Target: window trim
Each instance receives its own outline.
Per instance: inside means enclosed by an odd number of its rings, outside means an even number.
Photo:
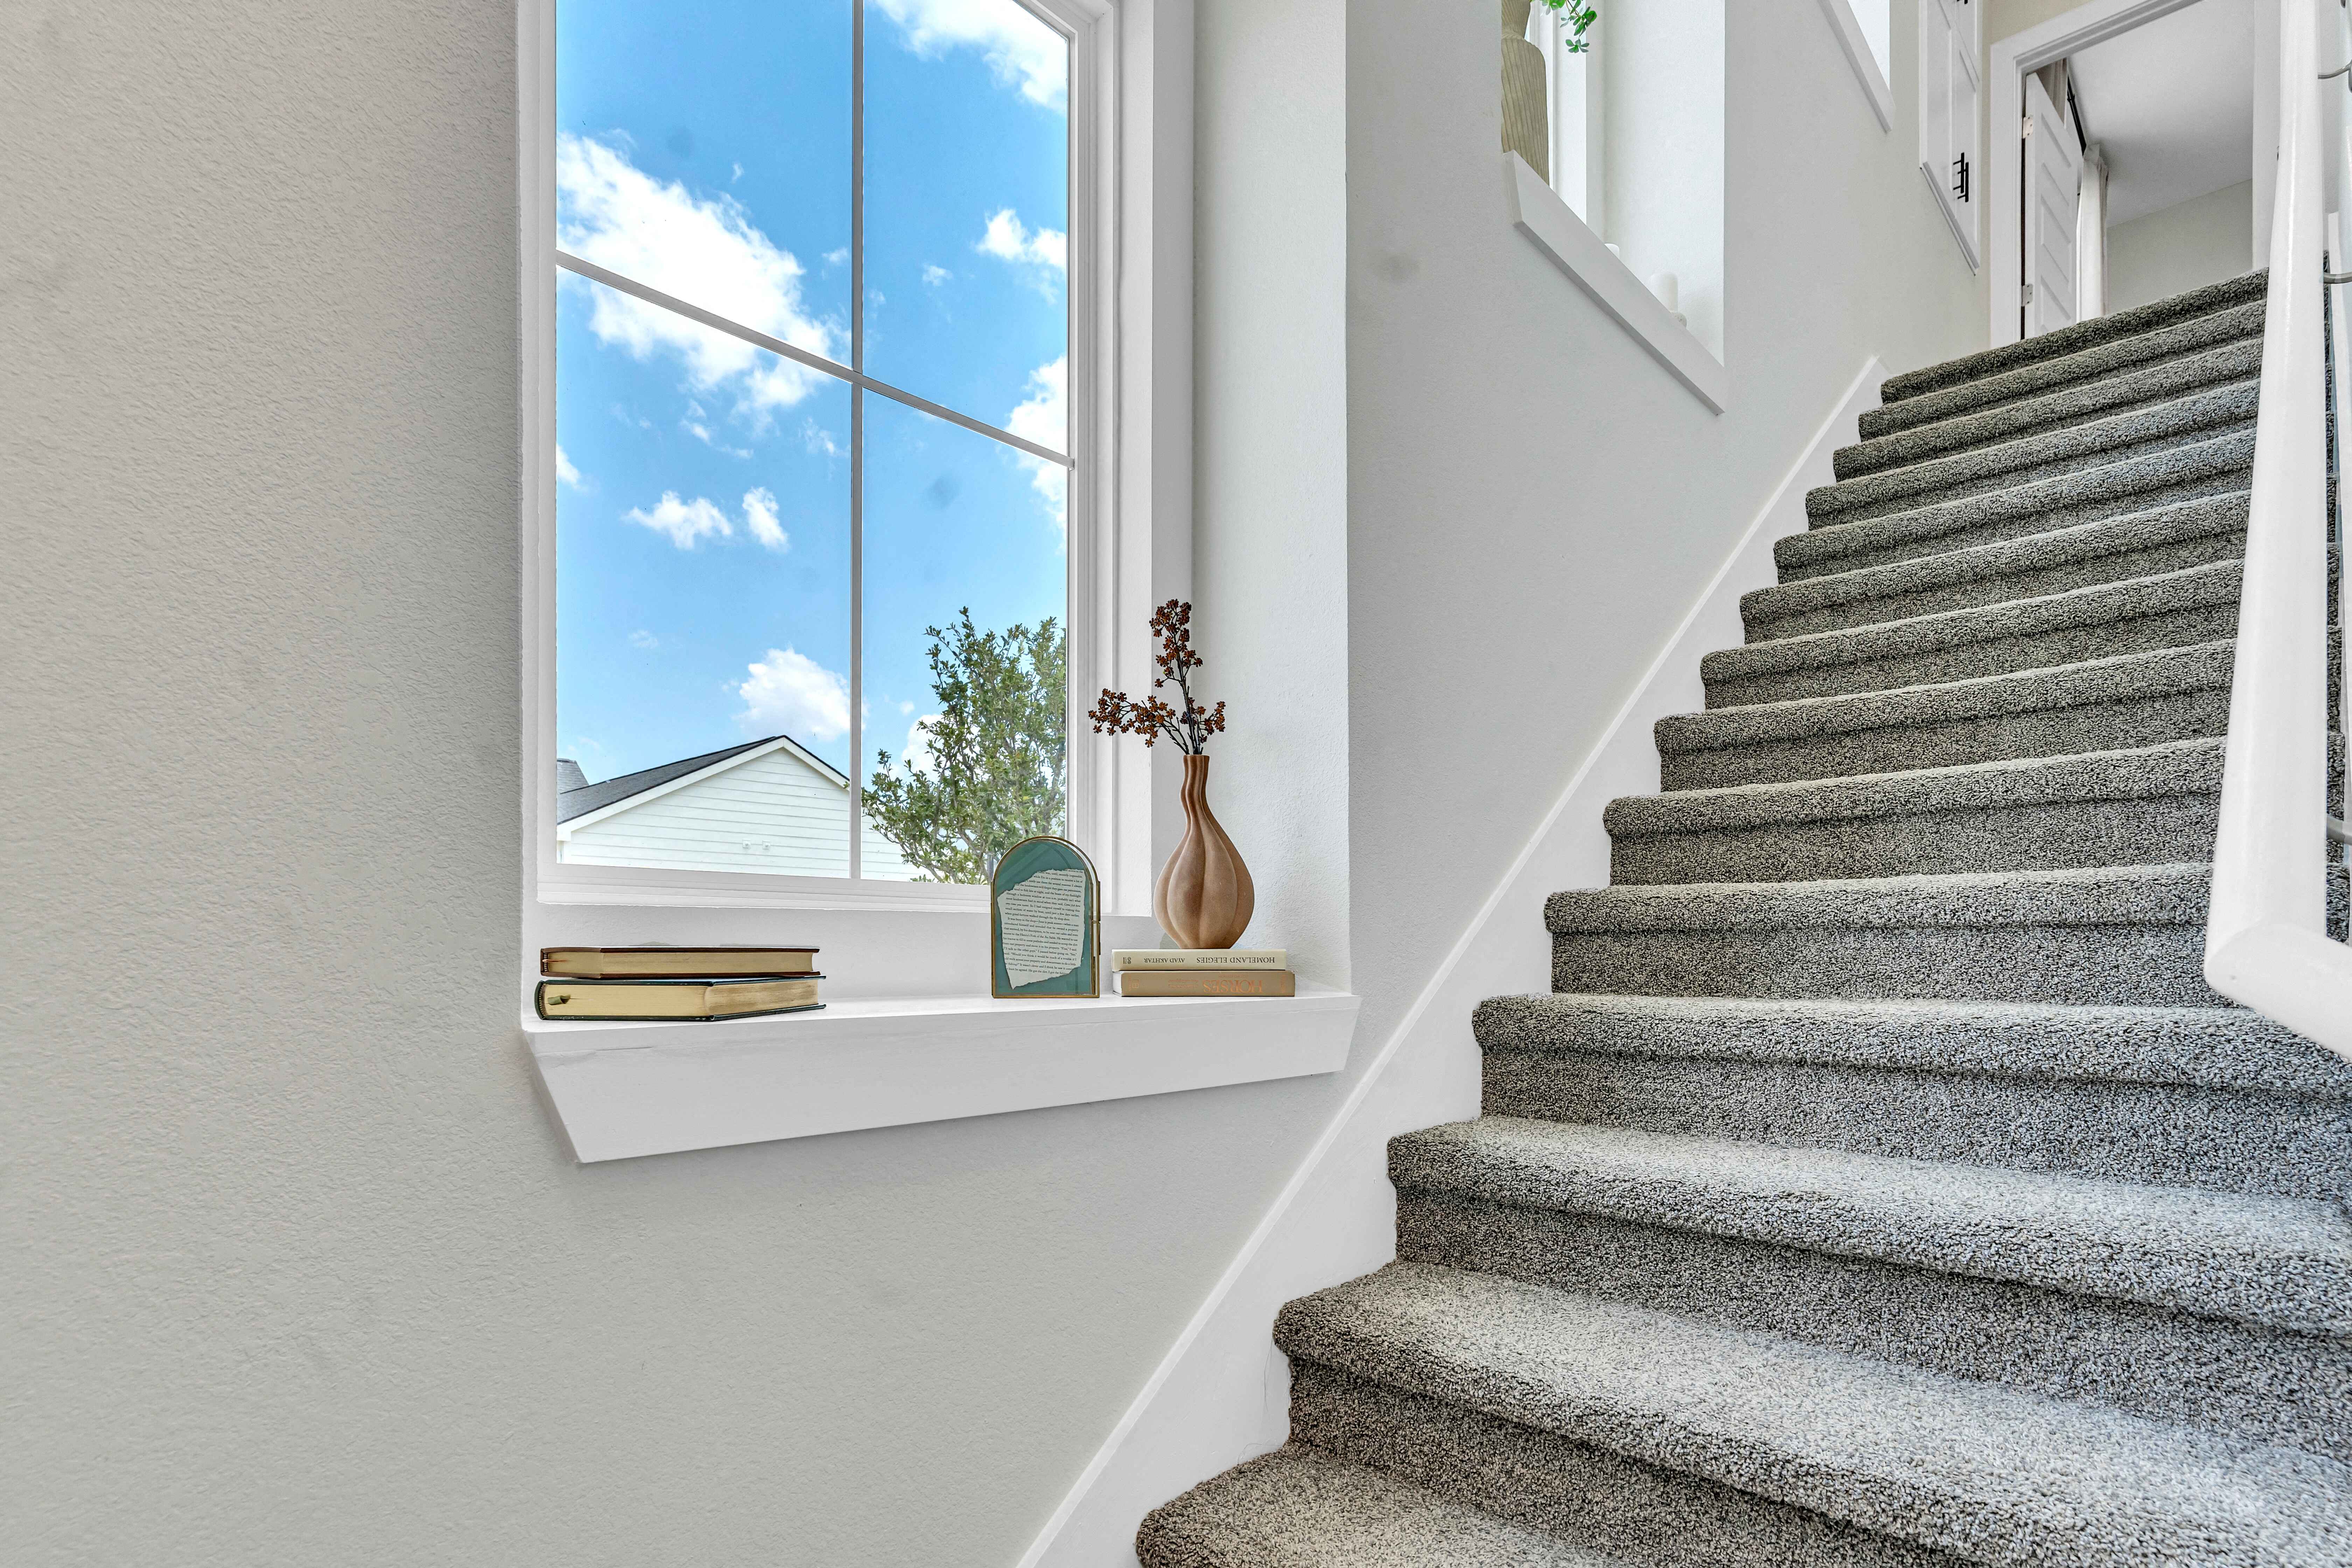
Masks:
[[[1182,56],[1181,92],[1171,96],[1152,58],[1154,8],[1171,0],[1017,0],[1071,39],[1068,293],[1071,476],[1066,514],[1069,683],[1066,832],[1103,868],[1107,913],[1138,913],[1149,908],[1150,762],[1117,752],[1083,721],[1084,696],[1099,687],[1148,685],[1147,605],[1189,587],[1189,518],[1154,505],[1166,483],[1152,478],[1173,459],[1189,466],[1189,424],[1171,404],[1189,401],[1189,315],[1182,318],[1181,380],[1170,353],[1154,353],[1160,290],[1190,285],[1163,264],[1143,270],[1150,299],[1138,300],[1119,271],[1123,229],[1157,237],[1178,199],[1188,221],[1190,191],[1148,169],[1137,183],[1122,179],[1122,163],[1180,137],[1190,160],[1190,54]],[[559,262],[556,242],[555,0],[518,0],[520,580],[522,852],[527,948],[544,933],[530,912],[585,904],[662,909],[982,912],[986,889],[931,883],[583,865],[556,859],[555,737],[555,348],[558,267],[593,277],[583,261]],[[1003,440],[1004,433],[820,359],[824,372]],[[681,301],[654,301],[745,336]],[[806,362],[815,356],[770,341],[759,346]],[[852,854],[862,840],[853,803]],[[1136,83],[1130,110],[1120,82]]]
[[[1821,5],[1883,132],[1892,133],[1895,110],[1893,90],[1885,68],[1882,68],[1852,0],[1820,0]],[[1892,54],[1892,0],[1864,0],[1868,4],[1887,4],[1890,68]]]

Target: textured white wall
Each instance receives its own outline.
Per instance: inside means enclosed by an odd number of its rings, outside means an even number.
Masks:
[[[2107,310],[2111,313],[2159,300],[2189,289],[2238,276],[2252,267],[2251,240],[2255,186],[2250,182],[2241,182],[2111,227],[2107,232]]]
[[[518,801],[513,15],[505,5],[37,0],[1,8],[0,444],[11,574],[1,737],[12,764],[1,1128],[10,1462],[0,1468],[0,1529],[12,1563],[989,1564],[1014,1559],[1231,1255],[1304,1142],[1311,1100],[1251,1088],[575,1169],[533,1099],[515,1019]]]

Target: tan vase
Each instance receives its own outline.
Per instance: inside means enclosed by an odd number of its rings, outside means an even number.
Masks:
[[[1182,948],[1219,950],[1232,948],[1245,931],[1255,910],[1255,885],[1245,865],[1209,807],[1206,793],[1208,756],[1186,755],[1181,797],[1186,822],[1184,836],[1163,869],[1154,890],[1153,910],[1160,927]]]
[[[1501,0],[1502,51],[1500,80],[1502,143],[1505,150],[1518,153],[1538,177],[1549,183],[1549,116],[1546,100],[1546,74],[1542,50],[1525,39],[1532,0]]]

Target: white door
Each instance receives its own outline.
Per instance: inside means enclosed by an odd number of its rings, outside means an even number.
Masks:
[[[2025,207],[2023,233],[2027,297],[2024,301],[2024,335],[2031,337],[2074,322],[2077,306],[2076,230],[2083,157],[2070,118],[2053,104],[2037,74],[2025,77]]]

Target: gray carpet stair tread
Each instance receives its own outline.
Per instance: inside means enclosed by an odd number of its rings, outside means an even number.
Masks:
[[[2258,408],[2258,382],[2249,377],[2182,394],[2156,404],[2052,429],[2029,432],[1845,479],[1807,492],[1807,511],[1815,527],[1873,509],[1884,510],[1908,498],[1969,487],[2017,482],[2022,476],[2079,471],[2152,443],[2191,441],[2202,434],[2252,422]]]
[[[2096,379],[2079,381],[1930,424],[1880,435],[1838,449],[1832,456],[1833,473],[1841,481],[2048,429],[2077,424],[2163,401],[2219,384],[2258,375],[2263,347],[2259,337],[2248,337],[2142,364]]]
[[[1786,672],[1931,654],[2007,638],[2018,638],[2219,605],[2234,606],[2242,591],[2242,562],[2232,560],[2206,563],[2161,574],[1848,628],[1784,637],[1708,653],[1702,660],[1702,679],[1712,683]]]
[[[1444,1498],[1423,1488],[1309,1447],[1294,1445],[1249,1461],[1195,1488],[1148,1516],[1139,1535],[1138,1552],[1144,1568],[1628,1568],[1622,1563]]]
[[[2080,351],[1960,383],[1939,391],[1885,403],[1861,415],[1858,432],[1865,440],[1954,420],[2069,387],[2130,374],[2137,368],[2229,343],[2262,339],[2265,304],[2259,298]]]
[[[1803,741],[1866,731],[1908,729],[1946,722],[2092,706],[2230,687],[2235,643],[2221,640],[1947,682],[1717,709],[1664,718],[1654,725],[1659,750],[1668,755],[1765,743]]]
[[[2014,805],[2137,799],[2163,795],[2219,794],[2225,742],[2218,738],[2196,738],[2142,748],[1999,761],[1884,773],[1689,790],[1616,798],[1604,809],[1604,826],[1613,837],[1623,838],[1894,816],[1964,812]]]
[[[2030,364],[2058,360],[2235,307],[2260,306],[2267,292],[2267,269],[2254,271],[2129,310],[2082,321],[2041,335],[1888,378],[1881,384],[1884,402],[1893,404],[2002,374]]]
[[[2352,1221],[2332,1202],[2136,1184],[2049,1173],[1940,1163],[1817,1148],[1792,1148],[1625,1128],[1489,1116],[1401,1136],[1391,1142],[1391,1177],[1400,1190],[1439,1190],[1518,1207],[1560,1210],[2159,1307],[2314,1335],[2352,1336]]]
[[[2042,596],[2049,591],[2038,584],[2071,573],[2088,585],[2117,579],[2092,574],[2101,563],[2126,562],[2200,541],[2229,541],[2244,533],[2248,516],[2248,494],[2242,489],[1941,553],[1798,577],[1743,595],[1741,611],[1754,636],[1773,625],[1847,605],[1910,599],[1970,586],[1985,596],[1968,595],[1969,605]],[[1910,617],[1885,614],[1863,624]],[[2012,582],[2035,585],[2006,592]]]
[[[1917,1072],[1969,1074],[2041,1081],[2167,1085],[2304,1097],[2352,1103],[2352,1062],[2242,1008],[2094,1006],[1964,1001],[1685,997],[1552,993],[1487,999],[1474,1013],[1474,1036],[1485,1052],[1563,1051],[1808,1064]]]
[[[2321,1458],[1990,1384],[1960,1381],[1781,1338],[1507,1280],[1424,1265],[1402,1264],[1286,1305],[1276,1322],[1276,1342],[1289,1354],[1988,1563],[2117,1568],[2159,1563],[2306,1568],[2352,1563],[2352,1470]]]
[[[2206,913],[2210,868],[2202,863],[1789,882],[1639,885],[1557,892],[1545,904],[1546,927],[1554,933],[1723,931],[1757,928],[1977,929],[2008,926],[2202,925]]]

